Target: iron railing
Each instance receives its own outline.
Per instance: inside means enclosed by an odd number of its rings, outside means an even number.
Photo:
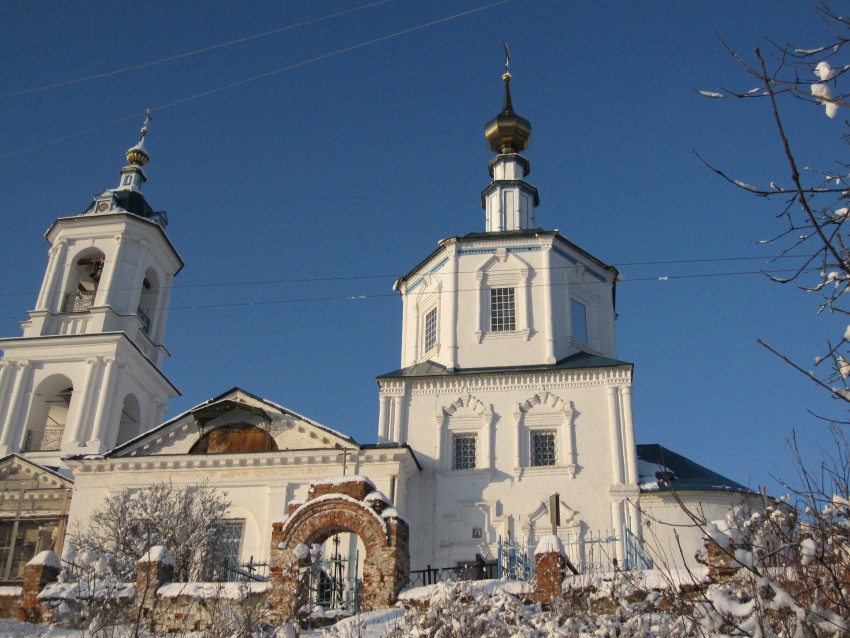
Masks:
[[[604,531],[588,532],[581,535],[568,533],[560,537],[572,571],[579,574],[615,572],[619,569],[653,569],[654,565],[638,539],[629,528],[625,528],[622,537]],[[534,576],[536,564],[534,554],[536,546],[505,540],[499,537],[499,572],[498,577],[513,580],[529,580]],[[622,563],[618,561],[618,546],[622,541],[623,557]]]
[[[66,293],[62,311],[64,313],[72,313],[87,312],[94,304],[96,294],[96,290],[88,291],[77,290],[75,293]]]
[[[270,564],[268,561],[262,562],[255,562],[252,557],[247,563],[235,564],[226,563],[220,571],[220,580],[227,582],[265,582],[269,580],[269,568]]]
[[[439,568],[428,565],[425,570],[410,570],[409,581],[410,586],[421,586],[430,585],[442,582],[467,580],[466,581],[500,578],[498,565],[496,561],[487,561],[479,555],[475,561],[452,567]]]
[[[139,306],[136,313],[142,324],[142,329],[146,334],[150,334],[149,333],[151,322],[149,315]]]
[[[64,432],[64,429],[45,429],[41,430],[26,430],[23,452],[47,451],[53,451],[61,449],[61,443]]]

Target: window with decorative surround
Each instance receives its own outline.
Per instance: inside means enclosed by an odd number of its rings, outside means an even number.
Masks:
[[[433,307],[425,316],[424,327],[424,351],[427,352],[433,349],[437,343],[437,308]]]
[[[515,292],[515,288],[492,288],[490,291],[490,330],[494,332],[499,332],[512,331],[516,330],[516,315]]]
[[[540,430],[530,432],[530,466],[550,466],[557,465],[557,457],[556,432],[552,430]]]
[[[477,466],[477,437],[473,434],[455,434],[452,439],[452,470],[464,470],[475,469]]]

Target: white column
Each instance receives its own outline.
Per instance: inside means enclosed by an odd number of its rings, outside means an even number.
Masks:
[[[479,343],[481,343],[484,333],[490,330],[489,321],[489,289],[484,283],[484,277],[482,271],[476,272],[476,283],[478,288],[477,301],[474,305],[474,320],[473,325],[477,326],[476,335]]]
[[[132,299],[135,299],[135,294],[138,289],[140,296],[142,288],[143,269],[145,265],[145,259],[150,244],[146,239],[138,243],[139,245],[134,272],[131,280],[122,284],[128,286],[131,290],[128,300],[127,312],[131,314],[135,313],[140,299],[136,299],[134,306]]]
[[[94,357],[86,360],[86,364],[89,366],[84,383],[80,393],[80,399],[77,408],[76,422],[71,424],[71,434],[69,438],[70,445],[78,445],[87,437],[86,425],[88,421],[93,399],[95,381],[96,375],[102,362],[100,357]]]
[[[383,443],[388,441],[388,410],[390,397],[383,394],[379,396],[379,407],[378,440],[379,443]]]
[[[113,293],[113,287],[115,280],[115,275],[120,263],[121,256],[123,252],[122,248],[126,243],[122,235],[116,235],[114,238],[117,244],[109,264],[104,263],[104,275],[98,287],[99,298],[98,305],[109,305],[120,312],[122,310],[117,307],[116,299]]]
[[[391,436],[391,440],[396,442],[403,443],[402,436],[402,402],[403,396],[399,395],[393,397],[393,422]]]
[[[413,332],[412,336],[413,352],[413,358],[418,361],[422,354],[423,345],[422,343],[422,337],[423,327],[421,321],[421,311],[418,305],[415,305],[413,312]]]
[[[32,373],[32,367],[28,361],[16,361],[17,373],[15,377],[12,392],[9,398],[9,404],[2,433],[0,437],[0,451],[6,453],[19,451],[20,439],[22,434],[21,429],[21,412],[26,413],[26,409],[23,405],[27,382]]]
[[[485,418],[486,422],[483,432],[482,439],[482,445],[484,453],[483,458],[486,469],[492,469],[494,466],[492,434],[494,416],[492,414],[488,414]]]
[[[173,281],[173,276],[167,276],[165,282],[161,285],[157,300],[157,306],[155,310],[155,316],[151,317],[152,323],[150,334],[151,339],[156,345],[161,345],[164,340],[164,334],[168,309],[170,301],[171,288]]]
[[[611,386],[607,388],[609,412],[609,426],[611,441],[612,482],[616,484],[623,484],[622,443],[620,433],[620,424],[618,400],[618,388]]]
[[[523,464],[522,460],[523,440],[526,434],[526,430],[522,425],[522,412],[518,407],[515,413],[516,426],[515,431],[516,431],[515,450],[515,468],[522,468]]]
[[[2,430],[0,430],[0,455],[4,456],[12,451],[9,445],[11,438],[11,433],[13,426],[11,419],[4,419],[4,412],[11,415],[11,407],[13,403],[14,394],[8,391],[8,387],[15,377],[17,370],[17,363],[8,361],[3,363],[0,369],[0,424],[2,424]]]
[[[543,321],[544,337],[546,341],[545,349],[546,362],[553,365],[556,361],[555,352],[555,337],[553,319],[553,314],[554,292],[552,285],[552,252],[551,247],[545,253],[546,257],[543,266],[542,280],[543,284],[543,304],[544,314]]]
[[[401,333],[402,337],[401,342],[401,355],[400,364],[402,368],[406,367],[412,363],[409,357],[408,338],[408,316],[409,312],[408,308],[412,300],[407,292],[405,290],[402,294],[402,328]]]
[[[625,438],[625,446],[624,455],[626,462],[627,474],[626,472],[627,482],[636,485],[639,479],[637,467],[637,460],[632,408],[632,390],[631,386],[623,386],[620,391],[622,396],[623,416],[623,427]]]
[[[47,310],[59,313],[62,309],[63,300],[61,297],[61,290],[58,284],[59,273],[63,270],[67,256],[67,252],[68,244],[66,239],[62,238],[49,250],[51,254],[44,282],[35,310]]]
[[[0,423],[4,423],[3,416],[4,411],[7,406],[6,398],[8,382],[13,374],[14,367],[14,363],[7,361],[0,361]]]
[[[617,560],[619,565],[623,567],[625,558],[624,545],[625,542],[623,524],[623,500],[616,499],[611,502],[612,523],[613,523],[615,537],[619,540],[615,543]]]
[[[522,283],[523,305],[524,303],[524,327],[527,331],[527,335],[526,340],[530,340],[532,332],[532,319],[533,315],[532,310],[532,297],[530,287],[530,273],[525,273]]]
[[[458,269],[459,259],[456,244],[452,249],[449,259],[448,271],[446,278],[450,283],[443,300],[443,306],[446,310],[448,322],[441,318],[441,323],[447,326],[448,367],[451,371],[458,367],[458,338],[457,329],[459,309],[459,294]]]
[[[89,439],[87,445],[95,448],[97,452],[102,451],[104,436],[109,420],[110,409],[113,399],[112,392],[115,381],[117,370],[120,365],[114,358],[109,358],[105,360],[105,369],[102,383],[99,392],[96,410],[94,415],[93,422],[91,439]]]

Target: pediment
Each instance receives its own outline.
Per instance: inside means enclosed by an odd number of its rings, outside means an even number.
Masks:
[[[55,471],[16,454],[12,454],[0,459],[0,482],[3,486],[3,497],[0,501],[0,517],[21,516],[54,515],[62,509],[74,484],[73,479],[64,476]]]
[[[273,402],[257,397],[237,388],[197,406],[106,454],[109,458],[191,454],[272,453],[284,451],[350,448],[359,447],[354,439],[324,426]]]

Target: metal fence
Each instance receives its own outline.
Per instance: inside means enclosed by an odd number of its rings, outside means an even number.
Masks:
[[[226,564],[220,573],[222,581],[229,582],[244,582],[255,581],[264,582],[269,580],[269,567],[270,563],[268,561],[260,562],[255,562],[252,558],[249,562],[238,564]]]
[[[560,537],[569,561],[578,574],[607,573],[622,569],[653,569],[653,563],[641,545],[640,540],[626,527],[623,537],[604,531],[580,533],[561,533]],[[498,577],[514,580],[530,580],[535,574],[535,545],[504,540],[500,536],[499,541]],[[618,546],[622,542],[623,561],[618,561]]]
[[[468,580],[480,580],[496,578],[500,578],[498,562],[494,561],[487,561],[480,556],[475,561],[451,567],[439,568],[429,566],[421,570],[411,570],[409,577],[409,585],[415,587],[435,584],[441,582]]]

